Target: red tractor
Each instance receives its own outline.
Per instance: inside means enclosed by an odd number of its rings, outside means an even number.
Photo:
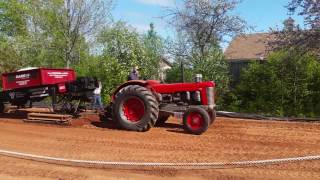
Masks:
[[[183,114],[183,126],[186,131],[193,134],[201,134],[207,130],[209,126],[216,118],[214,94],[215,83],[210,81],[206,82],[185,83],[167,84],[161,84],[160,82],[153,80],[142,81],[130,81],[121,85],[113,94],[112,101],[107,115],[113,114],[110,117],[116,121],[121,128],[134,131],[146,131],[155,125],[159,125],[165,123],[169,116],[179,113]]]

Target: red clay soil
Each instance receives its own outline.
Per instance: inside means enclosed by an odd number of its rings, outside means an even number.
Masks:
[[[218,118],[208,131],[202,135],[196,136],[184,133],[178,121],[171,118],[165,127],[154,128],[144,133],[131,132],[114,129],[113,123],[100,123],[97,116],[88,116],[76,121],[71,127],[65,126],[25,123],[13,116],[0,118],[0,149],[42,155],[74,159],[118,161],[149,162],[223,162],[249,160],[255,160],[315,155],[320,155],[320,124],[245,120],[222,118]],[[228,179],[320,179],[320,161],[313,161],[287,164],[245,168],[201,170],[174,170],[158,169],[154,170],[138,169],[125,170],[113,169],[102,169],[71,167],[37,162],[0,156],[0,179],[106,179]]]

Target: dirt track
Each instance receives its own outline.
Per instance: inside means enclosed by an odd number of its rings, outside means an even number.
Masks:
[[[313,155],[320,155],[320,124],[275,122],[240,120],[224,118],[218,118],[209,131],[200,136],[195,136],[184,133],[176,119],[171,119],[165,127],[155,128],[148,132],[144,133],[129,132],[112,129],[113,125],[96,122],[80,126],[78,122],[72,127],[63,127],[51,125],[24,123],[13,118],[3,117],[0,121],[0,149],[16,151],[34,154],[77,159],[117,161],[152,162],[217,162],[266,159]],[[62,166],[17,159],[0,156],[0,179],[151,179],[275,179],[320,179],[320,162],[318,161],[279,165],[273,165],[258,167],[232,169],[204,170],[138,170],[100,169],[83,168]]]

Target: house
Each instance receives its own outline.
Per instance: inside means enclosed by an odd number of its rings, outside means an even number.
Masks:
[[[159,70],[159,78],[162,82],[163,81],[166,79],[166,72],[167,70],[172,68],[172,65],[166,58],[162,57],[160,61]]]
[[[230,73],[232,77],[233,82],[236,84],[240,79],[241,72],[244,68],[248,66],[249,62],[256,61],[258,61],[263,62],[268,54],[269,50],[268,45],[268,43],[271,37],[272,37],[270,33],[253,33],[255,34],[240,35],[235,37],[231,42],[224,53],[225,57],[227,61],[230,65]]]

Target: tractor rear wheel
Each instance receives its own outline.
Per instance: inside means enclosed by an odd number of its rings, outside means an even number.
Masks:
[[[141,131],[147,131],[154,126],[158,117],[159,111],[159,105],[155,97],[150,90],[144,87],[137,85],[131,85],[126,87],[122,90],[117,93],[113,108],[113,116],[120,127],[127,130],[143,132]]]
[[[187,110],[184,114],[183,119],[183,123],[184,129],[188,132],[192,134],[199,135],[203,133],[208,129],[210,122],[210,118],[208,112],[202,108],[196,107],[195,107]]]

